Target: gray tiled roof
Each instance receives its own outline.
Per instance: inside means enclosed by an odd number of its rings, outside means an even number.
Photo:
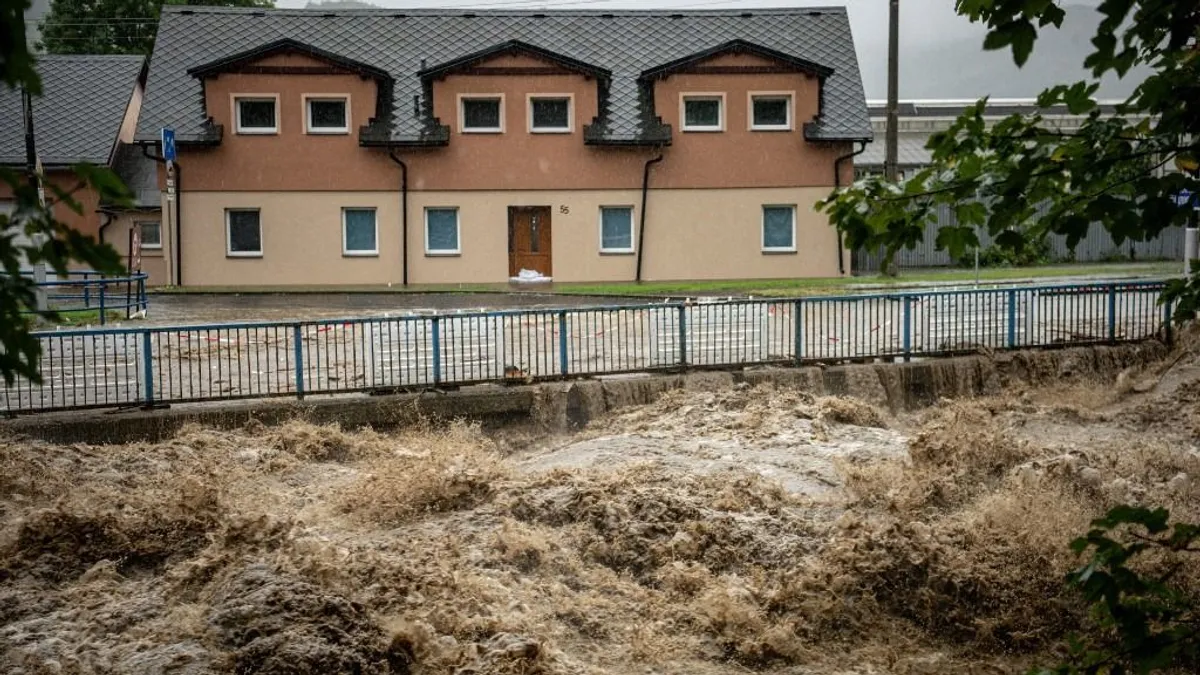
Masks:
[[[38,58],[37,68],[42,80],[43,94],[33,100],[34,124],[37,150],[43,164],[49,166],[87,162],[97,164],[108,164],[144,61],[143,56],[113,55],[43,55]],[[0,165],[25,164],[25,147],[21,94],[19,90],[0,85]]]
[[[898,165],[905,167],[912,167],[925,166],[932,162],[932,153],[924,147],[929,140],[929,134],[900,133],[897,139],[897,157]],[[886,151],[885,138],[877,137],[875,141],[867,144],[863,153],[854,159],[855,167],[880,167],[884,165]]]
[[[132,201],[135,208],[143,209],[147,208],[156,209],[161,207],[161,193],[158,186],[158,167],[156,161],[144,155],[140,146],[122,143],[118,147],[113,160],[112,169],[122,180],[132,193]]]
[[[418,72],[423,64],[433,66],[510,41],[518,41],[612,71],[613,76],[606,115],[598,129],[606,142],[634,141],[654,136],[637,80],[645,70],[739,39],[827,67],[834,71],[825,84],[823,117],[805,131],[814,140],[866,139],[872,134],[848,19],[844,8],[760,9],[749,11],[642,12],[548,11],[541,12],[380,9],[376,10],[275,10],[165,6],[160,21],[138,133],[139,141],[156,141],[160,127],[174,126],[179,142],[212,140],[212,130],[205,127],[201,82],[187,74],[188,69],[286,38],[381,68],[395,78],[390,140],[409,141],[429,137],[428,121],[414,117],[412,100],[423,92]]]

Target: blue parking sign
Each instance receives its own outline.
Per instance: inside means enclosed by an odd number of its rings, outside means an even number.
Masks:
[[[173,129],[169,128],[162,128],[161,133],[161,141],[163,157],[166,161],[173,162],[176,158],[176,152],[175,133]]]

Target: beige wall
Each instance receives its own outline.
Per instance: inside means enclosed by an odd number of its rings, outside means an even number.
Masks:
[[[185,194],[180,205],[182,213],[182,284],[186,286],[211,285],[234,286],[383,284],[401,281],[399,221],[400,192],[198,192]],[[225,208],[259,208],[264,255],[260,258],[232,258],[226,256]],[[342,253],[342,211],[343,207],[376,207],[379,255],[375,257],[344,257]]]
[[[397,192],[331,192],[287,193],[208,192],[187,194],[183,202],[184,285],[329,285],[401,283],[399,194]],[[651,190],[642,276],[647,280],[815,277],[837,275],[836,234],[823,215],[813,212],[812,204],[828,195],[828,188],[763,188],[714,190]],[[551,206],[554,278],[560,282],[633,280],[635,273],[636,255],[602,255],[599,250],[599,210],[602,205],[633,205],[636,243],[641,204],[639,190],[581,190],[573,191],[457,191],[409,193],[411,284],[497,283],[508,280],[507,215],[508,206]],[[261,209],[264,250],[263,258],[227,258],[225,252],[224,208],[249,207]],[[342,257],[341,207],[374,206],[377,210],[379,256],[370,258]],[[761,208],[768,203],[797,205],[797,253],[765,254],[761,251]],[[433,205],[459,208],[461,254],[456,256],[425,255],[424,209]]]
[[[158,221],[166,230],[166,225],[160,212],[135,212],[118,214],[105,229],[105,242],[110,244],[123,258],[127,269],[128,265],[129,232],[135,223],[146,221]],[[149,276],[147,284],[153,286],[163,286],[169,283],[166,260],[164,254],[166,247],[162,249],[142,249],[142,271]]]

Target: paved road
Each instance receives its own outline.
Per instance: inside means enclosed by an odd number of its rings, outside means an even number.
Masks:
[[[639,371],[680,365],[709,366],[785,361],[830,361],[904,354],[922,355],[1057,344],[1139,339],[1155,334],[1162,320],[1155,290],[1126,290],[1112,297],[1102,288],[1075,293],[1021,290],[929,295],[904,301],[901,297],[809,298],[802,301],[717,303],[702,302],[685,306],[653,304],[616,310],[584,307],[561,311],[480,313],[464,312],[439,316],[396,316],[292,326],[172,329],[45,338],[44,386],[21,385],[4,391],[3,406],[7,411],[139,403],[147,397],[146,356],[148,350],[154,399],[172,401],[286,395],[416,387],[518,378]],[[245,310],[245,320],[262,319],[262,312]]]

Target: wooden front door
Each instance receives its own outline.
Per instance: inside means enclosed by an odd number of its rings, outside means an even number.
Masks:
[[[551,242],[551,208],[547,206],[537,207],[509,207],[509,273],[511,277],[517,276],[521,270],[533,270],[546,277],[552,277]]]

